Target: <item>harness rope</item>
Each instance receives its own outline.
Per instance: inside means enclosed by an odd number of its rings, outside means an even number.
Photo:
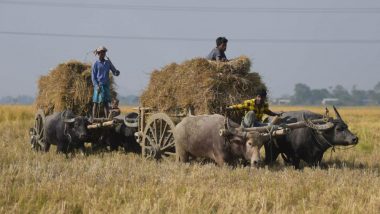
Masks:
[[[322,143],[323,143],[327,144],[329,147],[327,149],[330,147],[332,147],[330,155],[330,162],[332,158],[332,153],[337,151],[336,150],[336,149],[341,150],[347,150],[352,148],[356,146],[357,145],[353,145],[349,147],[339,147],[330,143],[323,135],[324,134],[320,131],[318,131],[312,130],[312,133],[317,142],[320,146],[324,146],[323,145]],[[323,142],[321,143],[322,140]]]
[[[276,126],[271,126],[271,127],[269,130],[267,127],[267,131],[269,134],[269,140],[270,146],[269,144],[270,148],[271,158],[271,163],[273,160],[273,143],[274,145],[272,134],[275,130],[276,128],[277,130],[277,126],[275,127]]]
[[[331,147],[332,147],[330,154],[330,162],[332,158],[332,153],[335,152],[335,145],[332,144],[324,137],[322,132],[318,131],[316,131],[312,129],[312,133],[314,138],[316,141],[322,148],[323,149],[324,144],[326,145],[327,143],[328,147],[327,149]]]

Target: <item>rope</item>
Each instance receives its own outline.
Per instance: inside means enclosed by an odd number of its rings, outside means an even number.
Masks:
[[[332,153],[335,152],[335,148],[334,145],[333,145],[324,137],[322,133],[318,131],[312,130],[312,133],[315,139],[322,149],[323,149],[323,143],[327,144],[329,147],[327,149],[330,147],[332,147],[330,155],[330,162],[332,158]],[[322,140],[323,142],[319,141]],[[319,135],[321,137],[318,137]],[[318,133],[318,136],[317,135]]]
[[[315,138],[320,145],[323,146],[323,145],[318,139],[318,136],[319,136],[321,137],[319,139],[323,141],[323,143],[327,144],[328,145],[334,149],[335,145],[331,144],[323,135],[324,134],[319,131],[316,131],[312,130],[312,132]],[[316,133],[317,134],[319,135],[317,136]]]
[[[340,150],[346,150],[354,148],[357,144],[353,145],[352,145],[348,147],[342,147],[344,146],[341,147],[335,146],[335,149]]]
[[[274,142],[273,141],[273,137],[272,135],[274,131],[278,129],[278,126],[273,125],[269,127],[271,128],[270,129],[266,128],[268,133],[269,133],[269,142],[271,157],[271,163],[273,160],[273,146]]]
[[[324,134],[319,131],[318,130],[316,134],[316,131],[312,130],[313,135],[317,142],[320,146],[324,146],[323,145],[320,141],[321,140],[330,147],[332,147],[330,155],[330,162],[332,158],[332,153],[337,151],[336,150],[336,149],[341,150],[347,150],[352,148],[356,146],[357,145],[353,145],[349,147],[339,147],[330,143],[323,135]],[[318,137],[317,135],[318,133]]]

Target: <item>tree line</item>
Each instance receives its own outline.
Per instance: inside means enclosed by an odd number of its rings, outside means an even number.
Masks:
[[[348,90],[341,85],[337,85],[328,89],[324,88],[320,89],[312,89],[307,85],[303,83],[297,83],[294,88],[294,94],[290,96],[278,99],[277,101],[281,99],[287,101],[291,105],[321,105],[322,101],[325,100],[325,102],[331,102],[338,105],[348,105],[352,106],[361,105],[380,105],[380,82],[378,82],[372,89],[368,90],[360,90],[354,85],[351,90]]]

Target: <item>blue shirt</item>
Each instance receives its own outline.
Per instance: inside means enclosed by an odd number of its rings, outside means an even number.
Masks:
[[[101,85],[108,85],[110,80],[109,79],[109,70],[110,72],[110,69],[115,76],[116,69],[113,65],[109,60],[105,60],[103,61],[97,60],[94,64],[92,68],[92,81],[94,86]]]

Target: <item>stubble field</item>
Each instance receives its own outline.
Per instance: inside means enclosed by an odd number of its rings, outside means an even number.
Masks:
[[[0,213],[254,213],[380,213],[380,107],[357,107],[341,108],[340,112],[352,131],[359,136],[359,143],[356,147],[346,150],[338,150],[331,154],[329,149],[325,154],[324,161],[329,165],[327,169],[313,169],[307,167],[300,171],[283,165],[281,161],[275,166],[251,170],[243,167],[232,169],[228,167],[218,167],[213,164],[181,164],[174,162],[158,162],[146,160],[138,155],[121,151],[95,154],[84,156],[78,155],[68,158],[63,155],[57,155],[53,145],[49,153],[43,154],[32,151],[29,144],[28,130],[33,124],[34,110],[32,106],[0,106]],[[284,110],[307,109],[322,113],[321,107],[274,107],[273,110]]]

